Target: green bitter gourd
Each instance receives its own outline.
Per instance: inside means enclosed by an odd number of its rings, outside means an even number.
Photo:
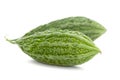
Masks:
[[[101,51],[95,46],[95,45],[90,38],[85,35],[82,33],[77,31],[59,30],[45,30],[47,31],[39,32],[35,33],[28,36],[27,36],[12,40],[7,40],[10,42],[16,44],[18,44],[21,49],[28,55],[30,56],[37,61],[40,62],[48,64],[63,66],[72,66],[76,65],[81,64],[88,61],[92,58],[98,53]]]
[[[70,17],[62,19],[54,21],[53,21],[47,24],[39,26],[36,28],[32,30],[24,35],[25,36],[31,35],[37,32],[39,32],[51,29],[58,29],[65,30],[65,29],[73,31],[78,31],[83,33],[89,37],[93,40],[95,40],[96,39],[104,33],[105,33],[106,30],[102,25],[95,21],[85,17]]]

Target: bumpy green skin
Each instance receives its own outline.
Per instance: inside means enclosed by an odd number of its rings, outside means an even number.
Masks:
[[[60,29],[65,30],[65,29],[73,31],[79,31],[83,33],[89,37],[93,40],[97,39],[97,38],[103,34],[106,30],[103,26],[95,21],[85,17],[70,17],[66,18],[54,21],[44,25],[39,26],[36,28],[32,30],[24,35],[25,36],[31,35],[37,32],[39,32],[51,29]]]
[[[81,64],[89,60],[96,55],[100,51],[94,44],[90,38],[83,34],[77,31],[59,30],[56,31],[52,30],[47,30],[47,31],[36,33],[29,36],[23,37],[19,39],[13,40],[10,41],[17,44],[18,44],[23,51],[37,61],[40,62],[48,64],[63,66],[72,66],[76,65]]]

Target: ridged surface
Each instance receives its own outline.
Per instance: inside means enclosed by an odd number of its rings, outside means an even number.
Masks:
[[[54,21],[53,21],[47,24],[39,26],[36,28],[25,34],[24,36],[26,36],[34,34],[34,33],[44,31],[50,29],[60,29],[65,30],[65,29],[73,31],[79,31],[83,33],[89,37],[93,40],[94,40],[103,34],[106,30],[103,26],[95,21],[85,17],[70,17],[62,19]]]
[[[14,42],[18,44],[24,52],[30,56],[34,59],[39,62],[55,65],[64,66],[71,66],[81,64],[89,60],[99,52],[101,51],[94,45],[94,44],[91,39],[86,36],[83,34],[77,31],[60,30],[55,30],[57,31],[51,30],[47,30],[47,31],[36,33],[32,35],[20,38],[21,39],[16,39]]]

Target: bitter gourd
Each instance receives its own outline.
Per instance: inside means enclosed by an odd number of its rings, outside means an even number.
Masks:
[[[54,21],[53,21],[47,24],[39,26],[36,28],[32,30],[24,35],[25,36],[31,35],[37,32],[45,31],[46,30],[55,28],[53,29],[60,29],[65,30],[65,29],[73,31],[79,31],[83,33],[89,37],[93,40],[97,39],[97,38],[103,34],[106,30],[102,25],[95,21],[85,17],[70,17],[62,19]]]
[[[28,55],[30,56],[37,61],[40,62],[48,64],[63,66],[72,66],[84,63],[85,62],[86,62],[92,58],[98,53],[101,51],[95,46],[95,45],[90,38],[85,35],[82,33],[77,31],[61,30],[46,30],[46,31],[34,33],[34,34],[32,33],[31,35],[23,37],[13,40],[7,40],[10,42],[16,44],[18,44],[21,49]]]

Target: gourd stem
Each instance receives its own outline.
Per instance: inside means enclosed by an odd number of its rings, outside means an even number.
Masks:
[[[6,41],[7,41],[13,44],[16,44],[16,40],[18,39],[9,40],[9,39],[5,37]]]

